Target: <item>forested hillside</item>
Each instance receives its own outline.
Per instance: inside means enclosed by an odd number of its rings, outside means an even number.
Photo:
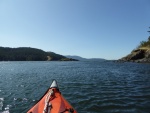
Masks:
[[[42,50],[34,48],[26,47],[14,48],[4,47],[0,47],[0,61],[71,61],[75,59],[70,59],[65,57],[65,56],[57,54],[53,52],[46,52]]]
[[[146,63],[150,63],[150,36],[149,36],[147,41],[141,41],[139,46],[131,52],[131,53],[124,57],[118,60],[121,61],[127,61],[131,62]],[[148,31],[149,32],[150,34],[150,31]]]

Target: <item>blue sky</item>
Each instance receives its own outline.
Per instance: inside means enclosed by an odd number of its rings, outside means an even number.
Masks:
[[[66,55],[76,55],[87,58],[97,58],[114,59],[118,59],[128,54],[139,45],[142,40],[147,40],[149,35],[147,31],[149,30],[150,24],[150,0],[0,0],[0,46],[7,47],[30,47],[37,48],[41,49],[45,51],[51,51],[59,54]]]

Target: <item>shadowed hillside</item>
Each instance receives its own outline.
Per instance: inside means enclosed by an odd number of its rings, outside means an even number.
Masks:
[[[61,55],[57,54],[53,52],[46,52],[42,50],[34,48],[26,47],[14,48],[4,47],[0,47],[0,61],[75,61],[75,59],[71,59]]]
[[[140,44],[137,48],[138,49],[133,50],[130,54],[118,60],[121,61],[127,61],[131,62],[146,63],[150,63],[150,36],[149,36],[147,41],[142,41]],[[150,31],[148,31],[149,32],[150,34]]]

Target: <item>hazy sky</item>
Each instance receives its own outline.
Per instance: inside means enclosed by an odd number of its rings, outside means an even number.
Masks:
[[[147,40],[149,35],[147,31],[149,30],[150,24],[150,0],[0,0],[0,46],[7,47],[30,47],[37,48],[41,49],[45,51],[51,51],[59,54],[66,55],[76,55],[87,58],[95,58],[116,59],[120,58],[130,53],[133,49],[137,47],[142,40]]]

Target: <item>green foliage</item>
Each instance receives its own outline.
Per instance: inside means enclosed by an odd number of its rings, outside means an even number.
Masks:
[[[33,48],[21,47],[23,48],[8,48],[0,47],[0,61],[45,61],[47,60],[47,56],[49,56],[53,59],[50,60],[62,60],[60,59],[65,58],[64,56],[56,54],[52,52],[46,52],[42,50]]]
[[[150,41],[150,37],[149,35],[148,41]]]
[[[139,46],[138,47],[138,48],[143,47],[150,47],[150,36],[149,36],[147,41],[141,41]],[[150,34],[150,31],[148,31],[149,32]],[[149,26],[149,28],[150,28],[150,27]]]
[[[141,41],[139,47],[150,47],[150,38],[148,38],[148,41]]]
[[[47,56],[51,56],[49,57],[53,58],[51,59],[55,61],[60,60],[64,58],[67,58],[63,56],[55,53],[53,52],[47,52]]]

